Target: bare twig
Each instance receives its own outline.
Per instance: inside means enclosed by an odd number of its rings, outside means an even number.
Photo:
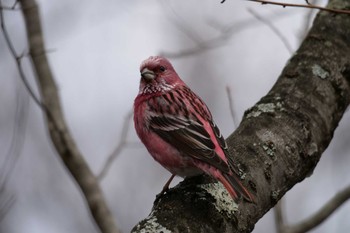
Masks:
[[[18,1],[15,1],[13,5],[11,7],[7,6],[3,6],[1,2],[0,5],[0,10],[8,10],[13,11],[20,10],[20,8],[15,6],[19,5],[18,4]]]
[[[277,204],[275,206],[273,210],[274,210],[274,214],[275,220],[276,229],[277,233],[283,233],[284,223],[285,223],[283,213],[283,202],[284,198],[281,198]]]
[[[301,233],[306,232],[317,226],[323,222],[326,219],[345,202],[349,199],[350,199],[350,186],[348,186],[348,187],[338,193],[316,213],[312,216],[298,224],[293,226],[284,227],[284,233]]]
[[[250,8],[248,8],[248,12],[250,13],[257,19],[269,27],[274,33],[281,41],[284,45],[285,47],[289,52],[291,54],[293,53],[293,49],[286,37],[282,34],[278,28],[274,26],[272,22],[269,20],[260,15],[252,9]]]
[[[311,4],[308,1],[307,4],[299,4],[287,3],[271,1],[263,0],[245,0],[248,1],[260,3],[264,5],[266,4],[282,6],[283,8],[288,7],[296,7],[303,8],[318,9],[318,10],[330,12],[340,14],[350,14],[350,10],[335,9],[324,7],[319,6]]]
[[[168,12],[171,14],[167,14],[168,16],[167,18],[185,35],[190,39],[197,44],[199,44],[203,43],[203,41],[199,35],[195,33],[197,32],[192,28],[182,23],[182,21],[184,21],[180,16],[171,6],[168,1],[160,1],[160,2],[163,6],[164,9],[168,8],[171,12]]]
[[[9,195],[11,196],[5,197],[5,200],[1,200],[0,205],[0,222],[2,221],[8,212],[14,204],[15,202],[15,196],[13,195]],[[4,195],[4,192],[1,192],[1,195]]]
[[[215,29],[219,30],[219,35],[215,36],[214,38],[203,40],[192,31],[194,30],[185,23],[180,22],[178,16],[172,12],[174,14],[168,14],[170,19],[178,29],[194,42],[195,45],[191,48],[186,49],[175,52],[171,52],[161,51],[160,55],[173,59],[178,58],[182,58],[184,57],[197,55],[206,51],[218,48],[222,46],[226,45],[229,40],[232,39],[233,35],[237,34],[242,31],[248,29],[252,25],[256,25],[256,21],[251,19],[245,20],[225,26],[221,26],[215,25]],[[274,18],[283,16],[287,15],[279,13],[268,16],[270,18]]]
[[[234,128],[237,128],[238,124],[239,126],[238,122],[237,117],[234,110],[234,104],[232,96],[231,89],[229,86],[226,86],[227,97],[228,97],[230,113],[234,124]]]
[[[14,170],[14,167],[20,156],[22,150],[25,137],[28,116],[29,102],[29,98],[25,97],[21,97],[22,91],[18,89],[17,94],[17,99],[15,115],[14,119],[13,132],[11,140],[10,146],[6,154],[4,161],[2,161],[2,165],[0,169],[0,191],[4,190],[10,177]]]
[[[9,195],[6,194],[6,187],[9,180],[14,170],[15,165],[19,158],[23,147],[25,133],[28,114],[29,102],[29,98],[21,98],[22,91],[17,89],[16,104],[16,108],[14,120],[13,132],[9,148],[6,153],[3,161],[1,161],[0,176],[0,194],[1,198],[0,205],[0,221],[3,219],[13,205],[15,201],[15,196],[11,194]],[[2,1],[0,0],[0,12],[1,30],[7,44],[12,55],[16,61],[17,66],[21,69],[20,64],[13,46],[9,37],[9,35],[6,29],[4,19],[3,10],[16,10],[17,0],[12,7],[6,7],[2,6]],[[23,75],[21,78],[25,78]],[[23,71],[21,74],[24,75]]]
[[[130,121],[132,117],[132,111],[130,111],[125,118],[123,124],[121,132],[119,141],[117,145],[113,151],[108,157],[97,177],[100,182],[105,176],[109,170],[113,162],[119,154],[120,154],[127,144],[127,137],[130,125]]]
[[[302,29],[300,31],[299,36],[300,40],[303,40],[305,37],[310,27],[313,17],[315,13],[315,11],[311,10],[309,11],[308,11],[303,20],[304,21],[302,25]],[[313,4],[317,4],[318,2],[318,0],[314,0],[313,3]],[[309,4],[309,1],[308,2]]]
[[[9,49],[11,54],[16,62],[20,77],[27,90],[29,94],[37,105],[42,108],[45,108],[30,86],[29,82],[28,82],[21,65],[21,61],[23,57],[24,56],[18,56],[11,40],[5,24],[4,17],[2,10],[0,8],[0,13],[1,27],[6,43]],[[16,7],[18,1],[16,1],[12,8]],[[2,5],[2,1],[0,0],[0,5]]]
[[[0,4],[0,10],[9,10],[7,11],[21,10],[19,9],[6,6],[1,6]]]
[[[44,42],[37,4],[35,0],[20,0],[27,31],[27,35],[29,43],[31,61],[36,72],[36,76],[43,102],[45,107],[44,112],[46,116],[47,124],[51,139],[58,153],[84,194],[91,213],[101,232],[108,233],[115,233],[119,232],[114,222],[113,216],[108,208],[97,180],[78,149],[74,140],[71,135],[67,126],[63,115],[56,85],[45,53]]]

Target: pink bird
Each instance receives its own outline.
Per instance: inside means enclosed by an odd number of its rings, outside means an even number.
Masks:
[[[205,172],[220,181],[235,201],[241,196],[248,201],[253,202],[253,197],[241,183],[232,160],[229,156],[227,150],[227,145],[217,126],[213,121],[211,113],[206,105],[180,78],[168,60],[162,57],[156,56],[152,56],[142,62],[140,69],[141,77],[139,92],[134,103],[134,122],[136,131],[139,137],[155,160],[173,174],[162,191],[166,190],[175,174],[184,177],[197,175]]]

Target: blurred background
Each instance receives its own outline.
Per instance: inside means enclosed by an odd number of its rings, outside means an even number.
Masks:
[[[107,160],[112,154],[115,158],[100,182],[118,226],[124,232],[129,232],[134,225],[149,214],[156,194],[160,192],[170,174],[153,160],[136,136],[130,114],[139,83],[139,66],[142,61],[152,55],[162,54],[168,58],[184,81],[205,100],[222,132],[227,137],[236,127],[230,112],[227,87],[233,99],[234,118],[239,122],[245,110],[250,107],[269,91],[292,53],[297,49],[314,14],[308,10],[262,5],[244,1],[226,1],[223,5],[218,1],[207,0],[199,1],[132,0],[128,1],[115,0],[95,1],[62,0],[58,1],[38,0],[41,14],[48,58],[58,86],[65,116],[72,134],[85,158],[96,175],[100,174]],[[30,97],[19,77],[18,71],[2,35],[0,35],[0,191],[0,232],[11,233],[25,233],[98,232],[88,212],[80,191],[67,172],[50,141],[41,110]],[[322,157],[312,176],[294,187],[285,197],[284,210],[288,223],[292,224],[301,221],[316,211],[337,192],[350,184],[349,161],[350,115],[346,112],[329,147]],[[4,11],[6,25],[18,54],[26,54],[28,50],[23,19],[20,11]],[[350,228],[350,203],[346,203],[325,222],[311,232],[347,232]],[[257,223],[254,232],[276,232],[273,214],[272,210]],[[36,83],[28,62],[24,58],[23,66],[30,84],[38,96]],[[15,1],[3,0],[4,5],[11,6]],[[318,1],[323,6],[326,1]],[[179,177],[172,185],[179,182]]]

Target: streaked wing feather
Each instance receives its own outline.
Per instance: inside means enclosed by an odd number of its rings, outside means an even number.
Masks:
[[[210,137],[210,136],[201,123],[193,120],[169,115],[169,116],[164,115],[162,116],[157,116],[151,117],[150,122],[150,129],[152,130],[165,141],[181,151],[184,156],[188,155],[194,158],[209,164],[224,172],[229,172],[229,167],[219,156],[215,151],[215,146]]]
[[[220,146],[223,150],[227,150],[228,146],[227,148],[227,144],[224,138],[216,124],[213,121],[212,126],[213,130]]]

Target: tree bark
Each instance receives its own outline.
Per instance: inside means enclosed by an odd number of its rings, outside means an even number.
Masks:
[[[155,202],[152,211],[148,217],[135,226],[131,232],[251,232],[255,224],[267,211],[273,207],[282,196],[296,184],[312,173],[322,154],[329,144],[336,128],[350,100],[350,15],[323,12],[319,12],[309,33],[298,50],[288,62],[277,81],[267,95],[251,108],[246,111],[239,127],[227,140],[230,153],[238,164],[243,182],[255,196],[256,203],[240,202],[234,203],[222,185],[217,183],[207,176],[194,177],[186,179]],[[329,2],[328,8],[345,9],[350,9],[350,1],[342,0],[333,0]]]

